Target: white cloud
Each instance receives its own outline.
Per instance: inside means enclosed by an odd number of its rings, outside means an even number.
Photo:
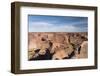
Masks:
[[[68,24],[64,25],[58,24],[59,25],[55,24],[46,22],[30,22],[29,27],[29,32],[85,32],[86,30],[86,28],[74,27],[76,26],[70,25],[66,25]]]

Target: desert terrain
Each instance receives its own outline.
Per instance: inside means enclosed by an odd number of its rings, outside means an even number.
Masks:
[[[31,60],[29,61],[34,60],[56,60],[69,59],[73,59],[88,58],[88,33],[86,32],[29,32],[28,35],[28,60]]]

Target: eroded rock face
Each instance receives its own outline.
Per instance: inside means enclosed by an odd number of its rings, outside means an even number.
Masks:
[[[39,33],[37,32],[35,33],[29,33],[29,37],[28,42],[29,43],[28,50],[29,57],[27,58],[30,60],[48,60],[48,58],[53,59],[69,59],[74,57],[75,58],[87,58],[87,55],[86,55],[88,50],[86,49],[87,45],[85,45],[86,43],[83,42],[86,41],[87,41],[87,33],[63,33],[65,32],[59,33],[61,32],[55,33],[51,33],[47,32],[49,33],[46,32],[42,33],[44,32]],[[81,54],[77,53],[77,47],[78,49],[81,45],[80,53]],[[83,43],[84,43],[84,47],[83,48]],[[42,58],[39,58],[40,57]]]
[[[55,52],[52,58],[53,59],[59,60],[62,59],[66,59],[64,58],[68,59],[71,54],[74,50],[73,51],[73,46],[70,44],[65,44],[63,47],[63,45],[59,47],[58,46],[55,50]],[[65,47],[65,45],[66,45],[66,46]]]
[[[66,51],[64,50],[66,49],[59,49],[61,48],[57,49],[57,50],[53,56],[52,57],[53,60],[60,60],[66,57],[68,57],[68,55]]]
[[[88,56],[88,41],[83,41],[82,45],[81,43],[81,48],[79,53],[76,53],[76,56],[75,54],[76,58],[87,58]]]

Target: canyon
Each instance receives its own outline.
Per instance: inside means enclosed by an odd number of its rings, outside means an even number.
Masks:
[[[29,32],[28,35],[28,60],[56,60],[69,59],[73,59],[88,58],[88,33],[86,32]]]

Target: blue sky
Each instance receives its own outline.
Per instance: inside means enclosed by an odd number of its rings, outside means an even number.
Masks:
[[[88,18],[86,17],[78,17],[64,16],[52,16],[38,15],[30,15],[29,14],[28,19],[29,32],[87,32],[88,30]]]

